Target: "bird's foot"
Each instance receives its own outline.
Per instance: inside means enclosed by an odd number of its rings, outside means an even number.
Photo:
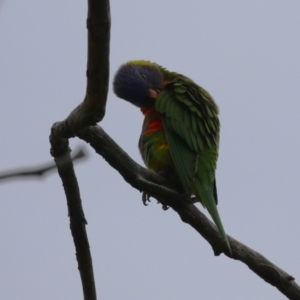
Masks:
[[[157,174],[162,177],[166,178],[166,173],[165,172],[161,170],[162,171],[158,171]]]
[[[194,204],[196,203],[199,202],[198,198],[195,196],[190,197],[187,201],[189,202],[187,203]]]
[[[170,207],[165,204],[161,203],[162,205],[162,209],[165,211],[169,209],[169,208]],[[158,203],[160,203],[159,200]]]
[[[158,201],[159,204],[162,204],[162,209],[165,211],[169,209],[169,208],[170,207],[165,204],[161,203]],[[158,171],[158,174],[163,177],[166,177],[166,173],[163,171]]]
[[[150,198],[151,196],[145,192],[143,192],[142,195],[142,200],[144,205],[147,206],[148,206],[148,202],[151,202]],[[162,204],[162,209],[166,211],[169,207],[169,206],[158,201],[157,202],[158,204]]]
[[[147,202],[151,202],[150,197],[150,195],[145,192],[142,192],[142,200],[144,205],[147,206],[148,206]]]
[[[151,202],[150,198],[151,196],[145,192],[142,192],[142,200],[144,205],[147,206],[148,206],[148,202]],[[169,206],[158,201],[157,202],[158,204],[162,204],[162,209],[166,211],[169,207]],[[166,177],[166,175],[164,171],[158,171],[157,173],[159,176]]]

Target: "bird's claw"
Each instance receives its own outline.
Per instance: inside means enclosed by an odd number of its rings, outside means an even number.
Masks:
[[[150,195],[145,192],[143,192],[142,195],[142,200],[144,205],[147,206],[148,206],[147,202],[151,202],[150,197]]]
[[[158,201],[157,200],[157,204],[161,204],[162,205],[162,209],[165,211],[169,209],[169,208],[170,207],[165,204]]]
[[[188,203],[193,204],[197,203],[198,202],[199,202],[198,198],[194,196],[192,196],[192,197],[188,199]]]
[[[165,211],[169,209],[169,206],[165,205],[167,204],[162,204],[162,209]],[[158,203],[160,203],[159,201]]]
[[[145,192],[143,192],[142,195],[142,200],[144,205],[147,206],[148,206],[148,202],[151,202],[150,198],[151,196]],[[157,202],[158,204],[162,204],[162,209],[165,211],[170,207],[165,204],[161,203],[158,200]]]

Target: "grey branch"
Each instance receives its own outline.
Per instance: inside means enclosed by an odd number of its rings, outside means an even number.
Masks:
[[[57,167],[55,163],[51,162],[45,164],[34,167],[28,167],[21,169],[20,168],[15,170],[9,171],[4,172],[0,173],[0,181],[3,181],[11,179],[17,179],[27,177],[42,177],[48,174],[57,169]],[[74,150],[74,154],[72,156],[72,161],[77,161],[87,157],[87,153],[85,149],[82,147],[79,148]],[[62,157],[61,162],[63,165],[66,161],[66,157]]]
[[[87,89],[84,101],[76,107],[64,121],[58,122],[52,126],[50,138],[51,148],[51,153],[55,160],[65,191],[69,213],[71,230],[76,250],[76,254],[83,287],[84,300],[96,300],[96,293],[91,256],[85,227],[86,221],[82,207],[79,188],[69,151],[68,139],[76,136],[88,142],[112,167],[116,169],[131,186],[155,198],[164,205],[168,205],[177,212],[183,222],[187,223],[208,241],[216,256],[222,253],[231,258],[243,262],[254,272],[263,279],[275,287],[290,299],[300,299],[300,288],[296,283],[293,277],[275,265],[260,254],[231,237],[229,239],[232,250],[232,257],[228,252],[223,240],[213,223],[207,218],[183,195],[177,192],[175,187],[163,178],[134,162],[99,126],[94,125],[104,118],[108,88],[109,62],[110,18],[109,0],[88,0],[88,17],[87,22],[88,38]]]
[[[110,20],[110,11],[109,0],[88,0],[88,15],[87,19],[88,41],[87,82],[86,94],[82,103],[77,106],[64,121],[58,122],[52,126],[50,138],[51,148],[51,153],[57,165],[58,171],[62,180],[67,200],[70,222],[70,227],[76,250],[76,256],[80,273],[84,297],[85,300],[94,300],[97,298],[92,261],[88,239],[85,226],[87,224],[82,207],[79,188],[77,180],[69,153],[70,152],[68,139],[75,136],[81,130],[102,120],[105,114],[105,110],[108,90],[109,70]],[[67,158],[67,163],[61,164],[64,156]]]
[[[77,136],[90,144],[95,150],[99,154],[114,168],[115,168],[130,185],[140,191],[144,191],[162,203],[169,206],[177,212],[183,222],[187,223],[191,226],[205,239],[209,242],[216,256],[223,253],[230,258],[243,262],[254,272],[268,283],[274,286],[288,298],[296,300],[300,300],[300,288],[296,283],[293,277],[283,270],[275,265],[262,255],[233,238],[229,236],[229,240],[232,250],[232,258],[225,244],[214,224],[189,201],[181,194],[172,189],[172,185],[163,178],[133,161],[104,131],[100,126],[93,126],[81,131]]]

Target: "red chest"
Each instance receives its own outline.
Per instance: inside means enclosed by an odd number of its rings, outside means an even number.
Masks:
[[[150,108],[142,108],[141,110],[142,112],[145,116],[145,121],[143,131],[143,136],[146,136],[152,133],[163,130],[162,120],[159,114],[155,109],[156,108],[152,107]]]

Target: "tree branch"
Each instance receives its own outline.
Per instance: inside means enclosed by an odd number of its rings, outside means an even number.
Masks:
[[[88,0],[88,16],[87,20],[88,38],[88,56],[86,76],[87,76],[87,85],[86,94],[83,102],[76,107],[65,120],[54,124],[52,128],[52,135],[56,135],[60,138],[67,138],[74,137],[78,131],[90,125],[94,125],[102,120],[105,114],[108,89],[109,73],[109,64],[110,20],[110,11],[109,0]]]
[[[88,17],[87,21],[88,37],[87,89],[84,101],[74,109],[64,121],[55,123],[52,127],[50,136],[51,152],[57,165],[58,171],[63,183],[67,199],[70,221],[70,226],[76,249],[76,253],[82,282],[85,300],[96,300],[96,295],[91,256],[85,227],[86,221],[82,207],[79,189],[69,152],[68,139],[72,137],[77,136],[89,143],[99,154],[103,156],[112,167],[116,169],[131,186],[154,197],[163,204],[169,206],[178,213],[183,222],[188,223],[210,243],[216,256],[223,253],[227,256],[244,263],[259,276],[275,287],[290,299],[300,299],[300,288],[295,282],[293,277],[275,265],[260,254],[229,236],[232,252],[231,257],[226,246],[215,226],[183,195],[177,192],[174,186],[158,175],[142,167],[136,163],[98,126],[92,126],[104,118],[108,87],[109,63],[110,15],[108,0],[88,0]]]
[[[17,179],[17,178],[26,176],[27,177],[42,177],[48,174],[52,171],[57,169],[56,163],[50,162],[43,165],[34,167],[30,167],[21,169],[17,169],[17,170],[0,173],[0,181],[2,181],[10,179]],[[87,153],[85,149],[82,147],[79,148],[74,150],[74,153],[71,158],[73,162],[76,161],[80,160],[87,157]],[[65,164],[67,160],[65,156],[61,158],[61,164]]]
[[[91,254],[85,226],[87,222],[84,215],[79,188],[69,151],[68,145],[66,142],[65,147],[66,153],[62,156],[56,156],[54,160],[57,165],[58,172],[62,180],[67,200],[69,219],[70,217],[70,227],[76,250],[76,256],[78,263],[78,267],[80,272],[84,295],[84,299],[89,300],[91,299],[96,300],[96,291],[94,279]],[[55,142],[51,145],[55,148]]]
[[[51,147],[51,153],[56,162],[59,174],[63,182],[64,189],[66,194],[70,220],[70,226],[76,250],[76,254],[83,288],[84,300],[96,300],[96,291],[93,272],[92,260],[87,236],[85,227],[86,221],[82,207],[79,189],[72,162],[69,153],[68,139],[75,136],[80,130],[101,121],[104,117],[108,90],[109,70],[109,53],[110,31],[110,11],[109,0],[88,0],[88,16],[87,20],[88,40],[87,85],[86,95],[83,102],[76,107],[65,120],[54,124],[51,129],[50,139]],[[67,163],[61,166],[62,158],[67,156]]]
[[[183,222],[187,223],[193,227],[197,232],[209,242],[216,256],[222,253],[231,258],[245,263],[250,269],[267,282],[275,287],[290,299],[300,299],[300,288],[295,282],[293,277],[283,270],[268,260],[264,256],[229,236],[229,240],[232,251],[232,258],[230,255],[224,241],[213,223],[192,204],[181,194],[172,189],[170,183],[155,173],[141,166],[133,161],[104,131],[100,126],[94,126],[81,131],[77,136],[89,143],[95,150],[99,154],[114,168],[119,172],[122,176],[131,186],[152,196],[162,203],[169,206],[178,213]]]

